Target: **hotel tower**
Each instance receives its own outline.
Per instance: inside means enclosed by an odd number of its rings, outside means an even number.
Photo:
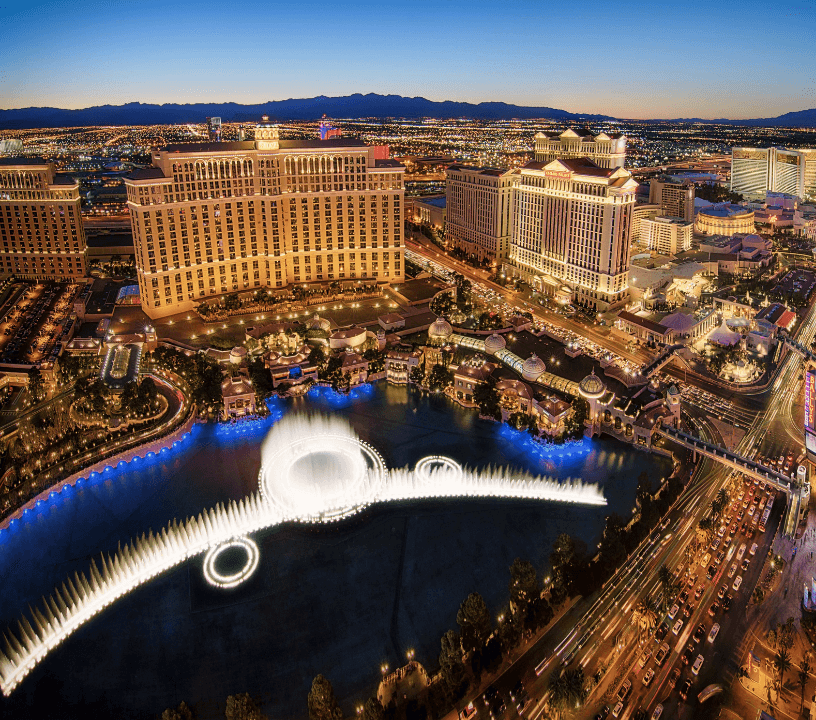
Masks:
[[[42,160],[19,158],[0,159],[0,268],[0,274],[40,280],[68,280],[84,277],[86,273],[86,241],[80,213],[79,183],[70,177],[57,175],[53,164]]]
[[[176,144],[153,150],[153,167],[133,172],[125,181],[133,231],[137,271],[143,309],[153,319],[192,309],[199,302],[225,293],[250,291],[261,288],[282,289],[295,284],[338,281],[399,282],[404,278],[402,223],[404,199],[404,166],[388,158],[387,148],[338,137],[322,140],[280,140],[278,128],[264,119],[256,128],[255,141]]]

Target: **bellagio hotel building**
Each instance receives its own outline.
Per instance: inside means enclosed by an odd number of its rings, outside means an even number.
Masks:
[[[387,149],[343,137],[324,140],[279,140],[278,128],[265,120],[256,127],[255,141],[179,144],[153,150],[153,167],[133,172],[125,181],[134,239],[136,263],[143,310],[153,319],[191,310],[198,302],[226,293],[251,291],[262,288],[279,289],[312,282],[400,282],[404,279],[402,217],[404,198],[404,166],[387,158]]]
[[[0,275],[41,280],[70,280],[84,277],[86,273],[86,241],[80,213],[79,183],[70,177],[57,175],[53,164],[40,159],[20,158],[0,158]]]

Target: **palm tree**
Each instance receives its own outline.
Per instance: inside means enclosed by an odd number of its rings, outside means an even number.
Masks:
[[[675,587],[674,577],[670,569],[664,564],[659,569],[657,575],[661,591],[661,598],[660,609],[667,609],[670,600],[674,593]]]
[[[557,677],[551,677],[549,685],[549,694],[548,703],[551,709],[555,711],[558,717],[570,713],[580,705],[586,698],[585,680],[582,666],[574,669],[566,670]]]
[[[804,697],[806,684],[808,680],[811,669],[812,669],[809,662],[809,653],[805,652],[800,663],[798,675],[798,682],[801,692],[801,705],[800,712],[802,712],[804,707]]]
[[[644,598],[635,608],[633,620],[636,621],[642,633],[648,635],[654,628],[656,624],[657,616],[656,610],[653,602],[648,598]]]
[[[779,692],[781,692],[783,685],[785,672],[791,668],[791,660],[787,649],[782,648],[774,655],[773,664],[778,673]]]
[[[720,515],[724,509],[728,504],[729,500],[729,496],[726,490],[723,488],[718,491],[718,492],[715,498],[715,503],[717,508],[716,515]]]

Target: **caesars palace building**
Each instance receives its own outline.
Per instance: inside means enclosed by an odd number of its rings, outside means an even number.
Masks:
[[[255,141],[177,144],[153,150],[152,167],[131,173],[125,181],[132,226],[142,308],[153,319],[193,309],[195,303],[220,294],[266,288],[276,289],[299,283],[340,281],[401,282],[404,277],[402,224],[405,167],[388,157],[388,149],[345,138],[322,140],[280,140],[277,128],[265,119],[256,128]]]

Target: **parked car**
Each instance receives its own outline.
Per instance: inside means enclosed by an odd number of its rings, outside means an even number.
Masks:
[[[720,625],[718,623],[714,623],[708,635],[707,641],[710,643],[714,642],[718,634],[720,629]]]
[[[702,654],[697,656],[692,667],[692,672],[694,675],[698,675],[704,661],[704,658]]]

